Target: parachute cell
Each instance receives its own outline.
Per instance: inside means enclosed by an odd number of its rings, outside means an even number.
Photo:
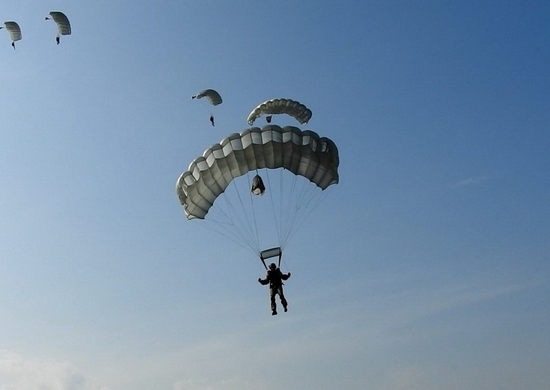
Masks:
[[[207,89],[200,92],[196,95],[192,96],[192,99],[200,99],[204,97],[207,97],[210,103],[215,106],[221,104],[223,100],[218,92],[212,89]]]
[[[204,219],[218,196],[224,192],[232,180],[251,171],[264,168],[273,169],[282,168],[296,175],[303,176],[322,190],[338,182],[338,170],[339,160],[337,147],[330,139],[322,137],[312,131],[304,131],[290,126],[282,128],[275,125],[269,125],[261,129],[256,127],[248,129],[239,134],[233,134],[207,149],[202,156],[195,159],[177,181],[176,192],[188,219]]]
[[[312,112],[304,105],[296,101],[288,99],[272,99],[264,102],[256,107],[249,115],[247,119],[248,124],[252,125],[256,119],[263,115],[267,115],[266,120],[270,123],[272,114],[286,114],[293,117],[302,124],[307,124],[312,116]]]

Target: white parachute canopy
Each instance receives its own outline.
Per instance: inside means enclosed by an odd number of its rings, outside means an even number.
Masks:
[[[44,19],[49,20],[53,20],[57,25],[58,30],[58,34],[56,38],[57,43],[59,44],[59,37],[62,35],[71,35],[71,26],[69,21],[66,15],[59,11],[53,11],[48,14],[51,16]]]
[[[282,249],[306,218],[319,204],[325,189],[339,181],[338,171],[339,161],[337,146],[330,140],[308,130],[304,131],[290,126],[282,128],[274,124],[261,129],[256,127],[247,129],[239,134],[234,133],[208,148],[203,154],[192,161],[187,171],[182,173],[176,183],[176,193],[188,219],[200,219],[208,227],[259,255],[263,249],[276,246]],[[257,196],[251,193],[256,175],[262,175],[265,188],[265,196]]]
[[[252,125],[256,119],[263,115],[282,114],[286,114],[293,117],[302,124],[307,124],[312,116],[312,112],[303,104],[294,100],[281,98],[282,99],[273,99],[265,101],[256,107],[249,115],[247,119],[248,124]],[[270,117],[268,121],[270,121]]]
[[[204,97],[207,97],[210,103],[214,106],[221,104],[223,101],[219,93],[216,91],[212,89],[207,89],[200,92],[196,95],[192,96],[192,99],[200,99]]]
[[[4,26],[0,26],[0,29],[4,28],[9,32],[11,40],[12,40],[12,45],[15,49],[15,42],[21,40],[22,38],[21,30],[19,26],[16,22],[12,21],[8,21],[4,23]]]

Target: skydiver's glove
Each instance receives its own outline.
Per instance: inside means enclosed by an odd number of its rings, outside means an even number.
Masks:
[[[261,278],[258,278],[258,282],[261,283]]]
[[[288,274],[288,277],[292,276],[291,275],[290,271]]]

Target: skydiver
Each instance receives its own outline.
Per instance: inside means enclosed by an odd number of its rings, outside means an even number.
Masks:
[[[266,115],[266,119],[267,123],[271,123],[272,117],[271,115],[267,116]]]
[[[288,304],[285,298],[283,291],[283,280],[287,280],[291,275],[291,273],[286,274],[282,273],[275,263],[271,263],[265,279],[258,278],[258,282],[263,285],[267,285],[269,282],[270,301],[271,305],[272,315],[277,315],[275,298],[278,293],[281,303],[283,307],[285,312],[287,312],[287,306]]]
[[[214,124],[214,116],[212,115],[211,114],[210,118],[209,118],[212,125],[212,126],[216,126]]]
[[[11,44],[15,51],[16,48],[15,47],[15,42],[12,42]]]
[[[56,42],[58,46],[60,43],[60,37],[58,36],[56,36]]]

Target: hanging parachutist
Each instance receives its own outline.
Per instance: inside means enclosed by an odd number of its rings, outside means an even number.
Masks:
[[[13,43],[11,44],[15,51],[15,42],[11,42]]]
[[[285,312],[287,312],[288,303],[284,295],[283,288],[283,280],[287,280],[291,276],[290,272],[287,274],[282,273],[275,263],[271,263],[268,270],[265,279],[258,278],[258,282],[263,285],[269,284],[270,294],[270,304],[272,312],[272,315],[277,315],[276,304],[276,300],[275,302],[276,295],[279,295],[280,300]],[[263,263],[265,261],[261,258]]]
[[[60,37],[58,36],[56,36],[56,42],[58,46],[60,43]]]
[[[211,114],[210,118],[209,118],[212,125],[213,126],[215,126],[214,121],[214,116],[212,115]]]
[[[272,117],[271,115],[267,116],[266,115],[266,119],[267,123],[271,123]]]

